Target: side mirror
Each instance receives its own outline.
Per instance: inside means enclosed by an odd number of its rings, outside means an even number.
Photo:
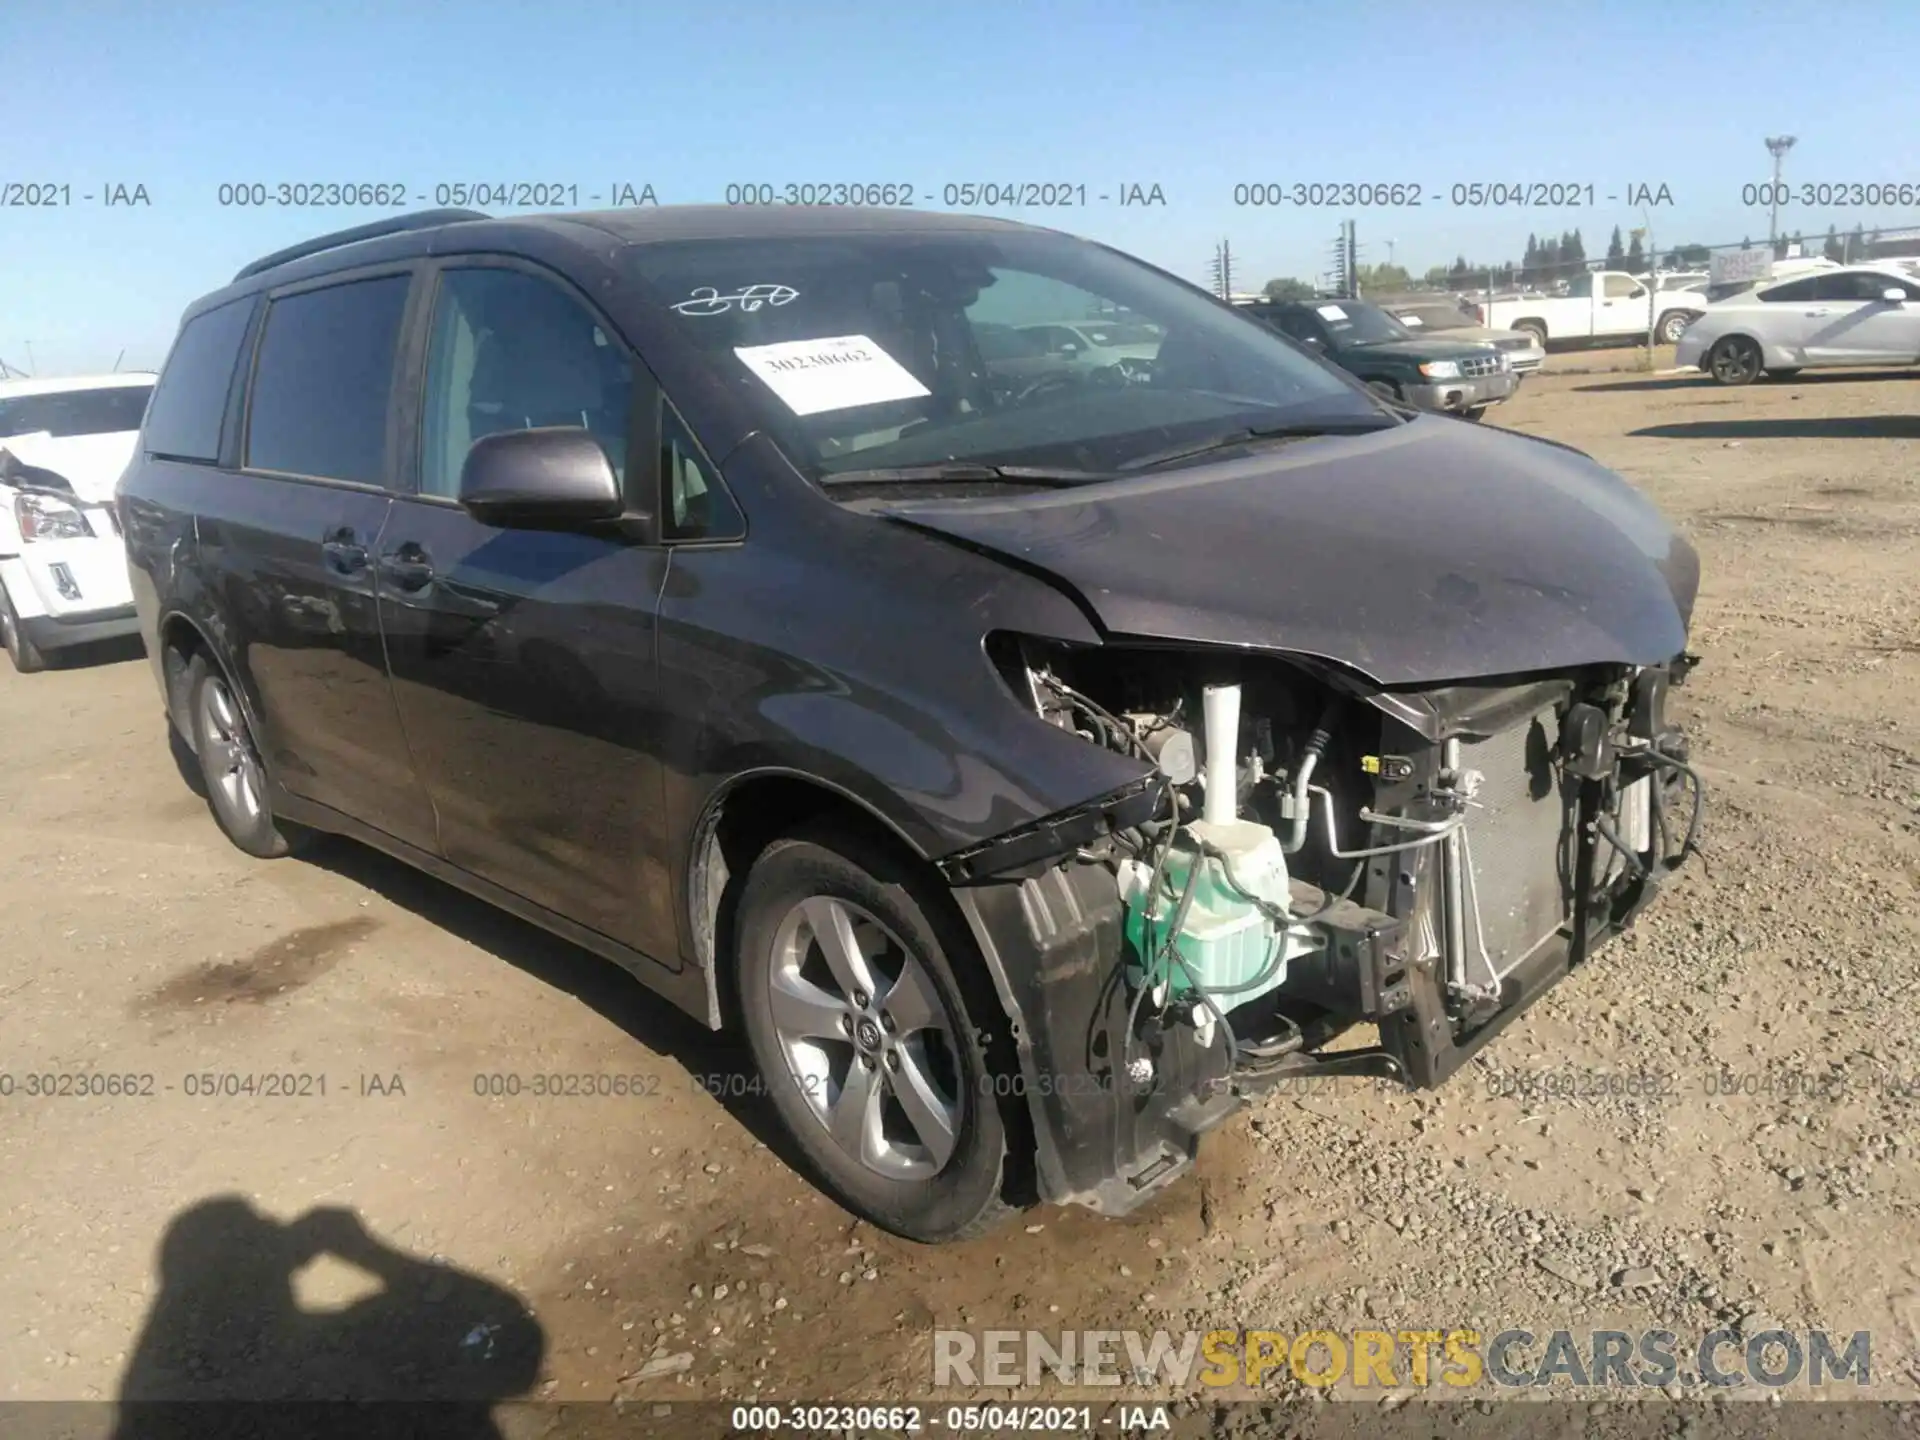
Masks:
[[[1889,286],[1881,291],[1881,300],[1896,303],[1903,303],[1908,297],[1906,292],[1902,288]]]
[[[458,503],[474,518],[488,525],[556,528],[618,518],[625,509],[619,481],[604,449],[584,427],[553,427],[505,432],[484,437],[469,449],[460,474]]]
[[[1648,292],[1644,286],[1636,286],[1629,294],[1627,298],[1632,299],[1643,298]]]

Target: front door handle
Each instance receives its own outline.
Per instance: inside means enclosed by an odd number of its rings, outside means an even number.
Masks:
[[[1804,311],[1805,316],[1811,318],[1826,317],[1833,313],[1830,309],[1823,308]]]
[[[321,550],[323,559],[329,569],[342,574],[354,574],[364,570],[369,562],[368,552],[365,546],[359,543],[356,533],[351,527],[342,526],[329,530],[321,539]]]
[[[400,590],[410,592],[422,590],[433,581],[435,574],[431,559],[425,549],[416,542],[406,542],[384,556],[381,563],[382,576]]]

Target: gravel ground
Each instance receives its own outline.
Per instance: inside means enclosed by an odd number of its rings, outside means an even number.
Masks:
[[[1706,573],[1693,641],[1706,660],[1677,698],[1713,795],[1705,851],[1630,937],[1563,984],[1440,1093],[1412,1095],[1350,1081],[1293,1088],[1209,1138],[1198,1173],[1127,1221],[1042,1210],[971,1246],[921,1250],[861,1226],[798,1178],[745,1084],[742,1056],[669,1013],[618,972],[439,884],[344,842],[308,862],[255,863],[227,847],[171,762],[145,661],[119,653],[37,677],[0,676],[7,944],[0,952],[0,1068],[17,1087],[0,1105],[0,1399],[274,1392],[300,1382],[345,1393],[663,1399],[928,1397],[933,1328],[1675,1330],[1809,1328],[1873,1336],[1871,1397],[1920,1395],[1920,1064],[1913,1059],[1920,994],[1920,543],[1920,382],[1913,371],[1811,375],[1734,392],[1689,377],[1542,374],[1495,421],[1584,447],[1643,487],[1695,539]],[[476,1077],[539,1073],[625,1076],[625,1096],[477,1095]],[[23,1076],[115,1074],[152,1094],[28,1098]],[[293,1076],[274,1093],[220,1093],[237,1074]],[[1261,1398],[1295,1399],[1302,1387],[1272,1379]],[[1467,1397],[1508,1410],[1507,1393],[1487,1386]]]

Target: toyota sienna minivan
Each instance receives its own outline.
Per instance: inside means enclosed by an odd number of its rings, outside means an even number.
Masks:
[[[675,207],[514,218],[430,211],[327,236],[263,258],[187,309],[118,495],[137,607],[169,722],[203,771],[214,821],[249,855],[284,857],[324,831],[373,846],[597,952],[709,1027],[738,1026],[815,1181],[874,1224],[929,1243],[978,1233],[1020,1206],[1054,1201],[1123,1214],[1190,1169],[1201,1135],[1288,1077],[1342,1074],[1437,1086],[1652,900],[1697,842],[1702,790],[1667,699],[1686,676],[1696,554],[1632,486],[1572,448],[1409,411],[1194,286],[1098,243],[997,219],[878,209]],[[1153,335],[1152,351],[1109,366],[1015,354],[978,338],[1083,317]]]

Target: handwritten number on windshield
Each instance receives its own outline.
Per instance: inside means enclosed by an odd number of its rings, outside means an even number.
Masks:
[[[707,316],[725,313],[737,306],[741,311],[750,312],[759,310],[764,306],[781,307],[798,298],[798,291],[782,284],[753,284],[745,287],[730,295],[720,295],[714,286],[695,287],[688,298],[671,306],[676,312],[690,316]]]

